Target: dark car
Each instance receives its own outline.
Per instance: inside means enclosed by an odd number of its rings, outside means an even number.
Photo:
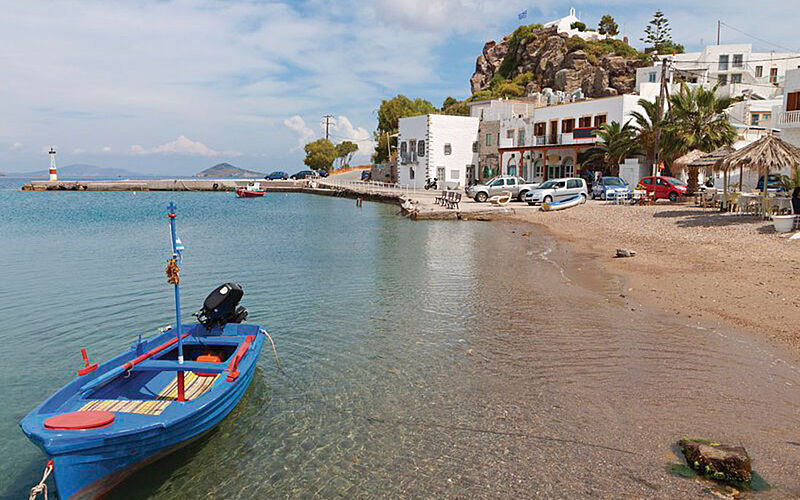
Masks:
[[[317,175],[316,171],[310,170],[304,170],[299,172],[298,172],[290,177],[291,179],[298,180],[316,177]]]
[[[787,191],[781,180],[780,176],[771,174],[768,177],[768,181],[767,185],[769,190],[774,190],[778,192]],[[759,177],[756,189],[758,191],[763,191],[764,179],[763,175]]]
[[[265,179],[270,180],[285,180],[289,178],[289,176],[286,172],[280,171],[275,171],[265,176]]]
[[[314,172],[320,177],[324,177],[322,178],[328,177],[329,173],[327,170],[320,169],[318,170],[314,170]]]
[[[368,168],[367,170],[363,170],[361,173],[361,179],[362,181],[366,181],[370,180],[371,174],[370,170]]]

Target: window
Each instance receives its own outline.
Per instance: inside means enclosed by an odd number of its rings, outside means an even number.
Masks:
[[[400,145],[400,150],[401,156],[405,156],[407,152],[407,143],[406,141],[402,141]]]
[[[437,167],[437,180],[444,182],[445,180],[445,168],[443,167]]]
[[[509,139],[513,139],[514,135],[514,131],[512,130],[507,130],[506,134],[506,138]]]
[[[478,151],[478,141],[474,141],[472,145],[472,151],[473,153],[477,153]]]
[[[570,189],[580,188],[580,181],[577,179],[569,179],[567,183],[567,188]],[[564,166],[568,168],[566,165]]]
[[[518,132],[518,146],[524,146],[525,144],[525,130],[523,129],[519,129]]]
[[[656,180],[656,184],[661,186],[665,186],[667,185],[666,181],[665,181],[661,178],[657,178]]]
[[[653,181],[653,179],[651,178],[646,178],[641,180],[641,183],[645,185],[652,185]]]
[[[741,54],[734,54],[733,56],[732,67],[735,68],[742,68],[743,66],[743,55]]]
[[[564,176],[569,177],[574,176],[574,166],[571,160],[566,160],[563,166],[564,168]],[[580,187],[579,180],[571,180],[568,182],[579,184],[573,187]],[[571,187],[573,186],[568,186]]]
[[[776,68],[771,68],[770,71],[770,75],[769,79],[770,83],[775,84],[777,84],[778,80],[778,69]]]
[[[762,115],[762,119],[765,120],[769,120],[771,118],[771,114],[769,113],[765,113]]]
[[[518,181],[514,178],[511,178],[506,180],[506,184],[509,186],[516,186],[517,182]]]
[[[541,160],[536,160],[536,161],[534,165],[534,178],[537,179],[541,179],[543,175],[543,165]]]
[[[450,179],[453,180],[459,180],[460,178],[460,171],[456,169],[453,169],[452,168],[450,176],[451,175]]]
[[[727,55],[720,55],[719,58],[718,70],[721,71],[726,71],[728,70],[729,60],[729,56]]]
[[[787,94],[787,98],[786,111],[795,111],[800,110],[800,92],[791,92]]]
[[[444,143],[444,155],[451,155],[452,151],[452,147],[450,143],[446,143],[445,145]]]
[[[536,123],[534,126],[534,135],[538,137],[542,137],[546,135],[546,123],[544,122],[539,122],[541,123]]]
[[[759,114],[757,113],[752,113],[751,116],[751,125],[756,126],[759,124]]]
[[[651,83],[656,83],[657,79],[656,81],[657,76],[656,72],[651,72],[649,73],[648,74],[648,82]]]
[[[755,77],[760,78],[763,76],[763,66],[759,66],[761,65],[755,67]]]
[[[728,83],[728,78],[726,74],[720,74],[719,77],[718,81],[720,86],[726,86]]]
[[[562,120],[562,133],[571,133],[574,129],[575,123],[575,119],[566,119]]]
[[[606,122],[606,115],[598,115],[594,117],[594,126],[595,128],[599,128],[605,124]]]
[[[492,134],[486,134],[485,141],[485,145],[489,147],[492,146],[492,142],[493,136]]]
[[[418,156],[423,157],[425,156],[425,140],[419,140],[417,145],[418,151]]]
[[[590,128],[592,125],[592,119],[591,115],[586,117],[581,117],[579,120],[579,127],[582,128]]]
[[[413,168],[409,168],[409,178],[410,180],[414,180],[415,178],[415,169]]]
[[[409,141],[408,149],[409,153],[409,157],[412,161],[416,161],[415,157],[417,145],[417,141],[414,139],[410,140]]]
[[[491,187],[502,187],[504,184],[504,180],[502,179],[497,179],[491,183],[490,186]]]
[[[735,84],[740,83],[738,84],[742,83],[742,74],[738,73],[736,74],[732,74],[731,77],[731,83]]]

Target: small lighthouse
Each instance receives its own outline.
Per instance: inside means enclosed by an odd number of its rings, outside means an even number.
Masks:
[[[50,158],[49,179],[51,181],[58,181],[56,162],[56,151],[51,147],[49,154]]]

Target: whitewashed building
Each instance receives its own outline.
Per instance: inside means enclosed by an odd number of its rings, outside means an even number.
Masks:
[[[580,172],[578,154],[597,144],[597,139],[593,132],[604,124],[615,121],[622,124],[632,120],[631,112],[637,111],[644,113],[643,109],[638,103],[640,96],[627,94],[618,96],[581,101],[537,108],[530,117],[501,120],[499,144],[500,160],[503,174],[519,176],[530,182],[540,182],[552,178],[575,176]]]
[[[564,17],[554,20],[544,24],[544,28],[548,28],[556,26],[559,33],[564,33],[571,37],[576,36],[586,40],[598,40],[612,37],[602,34],[595,30],[588,29],[581,31],[572,27],[575,22],[582,22],[577,15],[575,8],[570,8],[568,15]]]
[[[667,77],[672,85],[669,91],[677,93],[680,80],[692,85],[712,87],[719,83],[720,87],[718,91],[720,96],[736,97],[749,94],[760,98],[767,99],[781,95],[786,72],[800,65],[800,53],[752,52],[752,44],[726,44],[706,46],[703,51],[663,56],[671,60],[667,73]],[[655,66],[637,69],[636,91],[642,95],[657,95],[660,84],[662,68],[658,62]]]
[[[773,113],[777,114],[776,121],[776,125],[780,130],[782,139],[796,146],[800,147],[800,69],[794,69],[786,72],[784,83],[784,93],[782,97],[780,107],[774,109]]]
[[[477,174],[478,156],[477,144],[479,121],[478,117],[472,117],[428,114],[399,119],[398,148],[398,184],[423,188],[429,179],[436,178],[440,188],[456,189],[465,187]]]

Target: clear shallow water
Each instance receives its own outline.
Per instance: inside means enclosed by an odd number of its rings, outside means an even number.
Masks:
[[[626,304],[619,296],[620,280],[597,272],[591,263],[561,251],[548,237],[512,225],[475,223],[415,223],[395,216],[395,207],[368,203],[356,210],[352,200],[302,195],[271,194],[260,200],[240,200],[226,193],[25,193],[3,188],[0,181],[0,313],[4,319],[0,337],[6,355],[0,367],[0,498],[20,498],[38,480],[45,458],[16,428],[20,418],[74,375],[84,345],[94,360],[105,360],[156,328],[173,322],[172,293],[163,273],[168,238],[164,207],[171,198],[179,205],[178,229],[187,249],[183,276],[184,316],[196,311],[206,294],[223,280],[243,283],[251,322],[265,324],[276,340],[285,371],[279,375],[267,349],[246,399],[213,434],[135,475],[114,493],[113,498],[452,497],[673,497],[702,495],[702,486],[670,476],[665,469],[672,442],[686,435],[743,442],[756,458],[756,468],[776,488],[765,496],[786,497],[798,493],[797,427],[800,375],[792,357],[742,333],[692,327]]]

